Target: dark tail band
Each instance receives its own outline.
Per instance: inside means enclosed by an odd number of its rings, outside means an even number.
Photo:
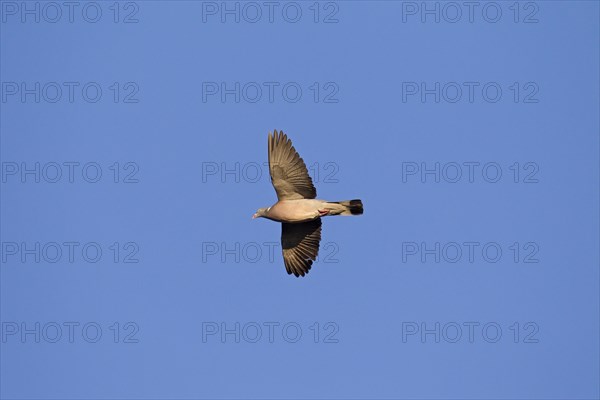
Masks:
[[[339,204],[345,207],[346,207],[346,211],[343,212],[342,215],[359,215],[363,214],[364,211],[362,201],[359,199],[354,199],[354,200],[334,202],[330,203]]]

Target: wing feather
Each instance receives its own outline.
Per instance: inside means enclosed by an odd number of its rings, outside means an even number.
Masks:
[[[269,133],[268,142],[268,150],[269,168],[271,180],[277,194],[278,200],[305,199],[312,199],[316,198],[316,190],[303,160],[299,155],[293,146],[291,141],[282,131],[278,132],[275,130],[273,134]]]
[[[318,254],[321,237],[321,219],[319,218],[312,221],[301,223],[282,223],[282,238],[281,236],[284,262],[288,274],[294,274],[296,277],[303,276],[308,273],[312,265]]]

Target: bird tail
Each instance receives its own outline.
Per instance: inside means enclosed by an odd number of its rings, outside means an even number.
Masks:
[[[362,201],[358,199],[343,201],[333,202],[328,202],[328,204],[335,205],[332,209],[331,215],[359,215],[363,214],[363,206]]]

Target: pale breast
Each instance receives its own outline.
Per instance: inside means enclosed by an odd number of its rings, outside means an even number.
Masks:
[[[268,212],[268,217],[275,220],[283,222],[301,222],[315,219],[319,215],[318,210],[322,201],[311,199],[301,199],[297,200],[284,200],[279,202],[272,206]]]

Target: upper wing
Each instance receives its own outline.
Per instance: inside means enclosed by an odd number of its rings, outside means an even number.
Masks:
[[[309,175],[305,164],[303,160],[298,154],[290,141],[282,131],[278,133],[275,129],[274,134],[269,134],[268,143],[268,149],[269,167],[271,180],[277,194],[278,200],[305,199],[314,199],[316,196],[316,190]]]
[[[281,237],[284,261],[288,274],[293,274],[297,277],[306,275],[309,271],[313,262],[317,258],[321,236],[321,218],[310,221],[302,223],[282,223],[282,237]]]

